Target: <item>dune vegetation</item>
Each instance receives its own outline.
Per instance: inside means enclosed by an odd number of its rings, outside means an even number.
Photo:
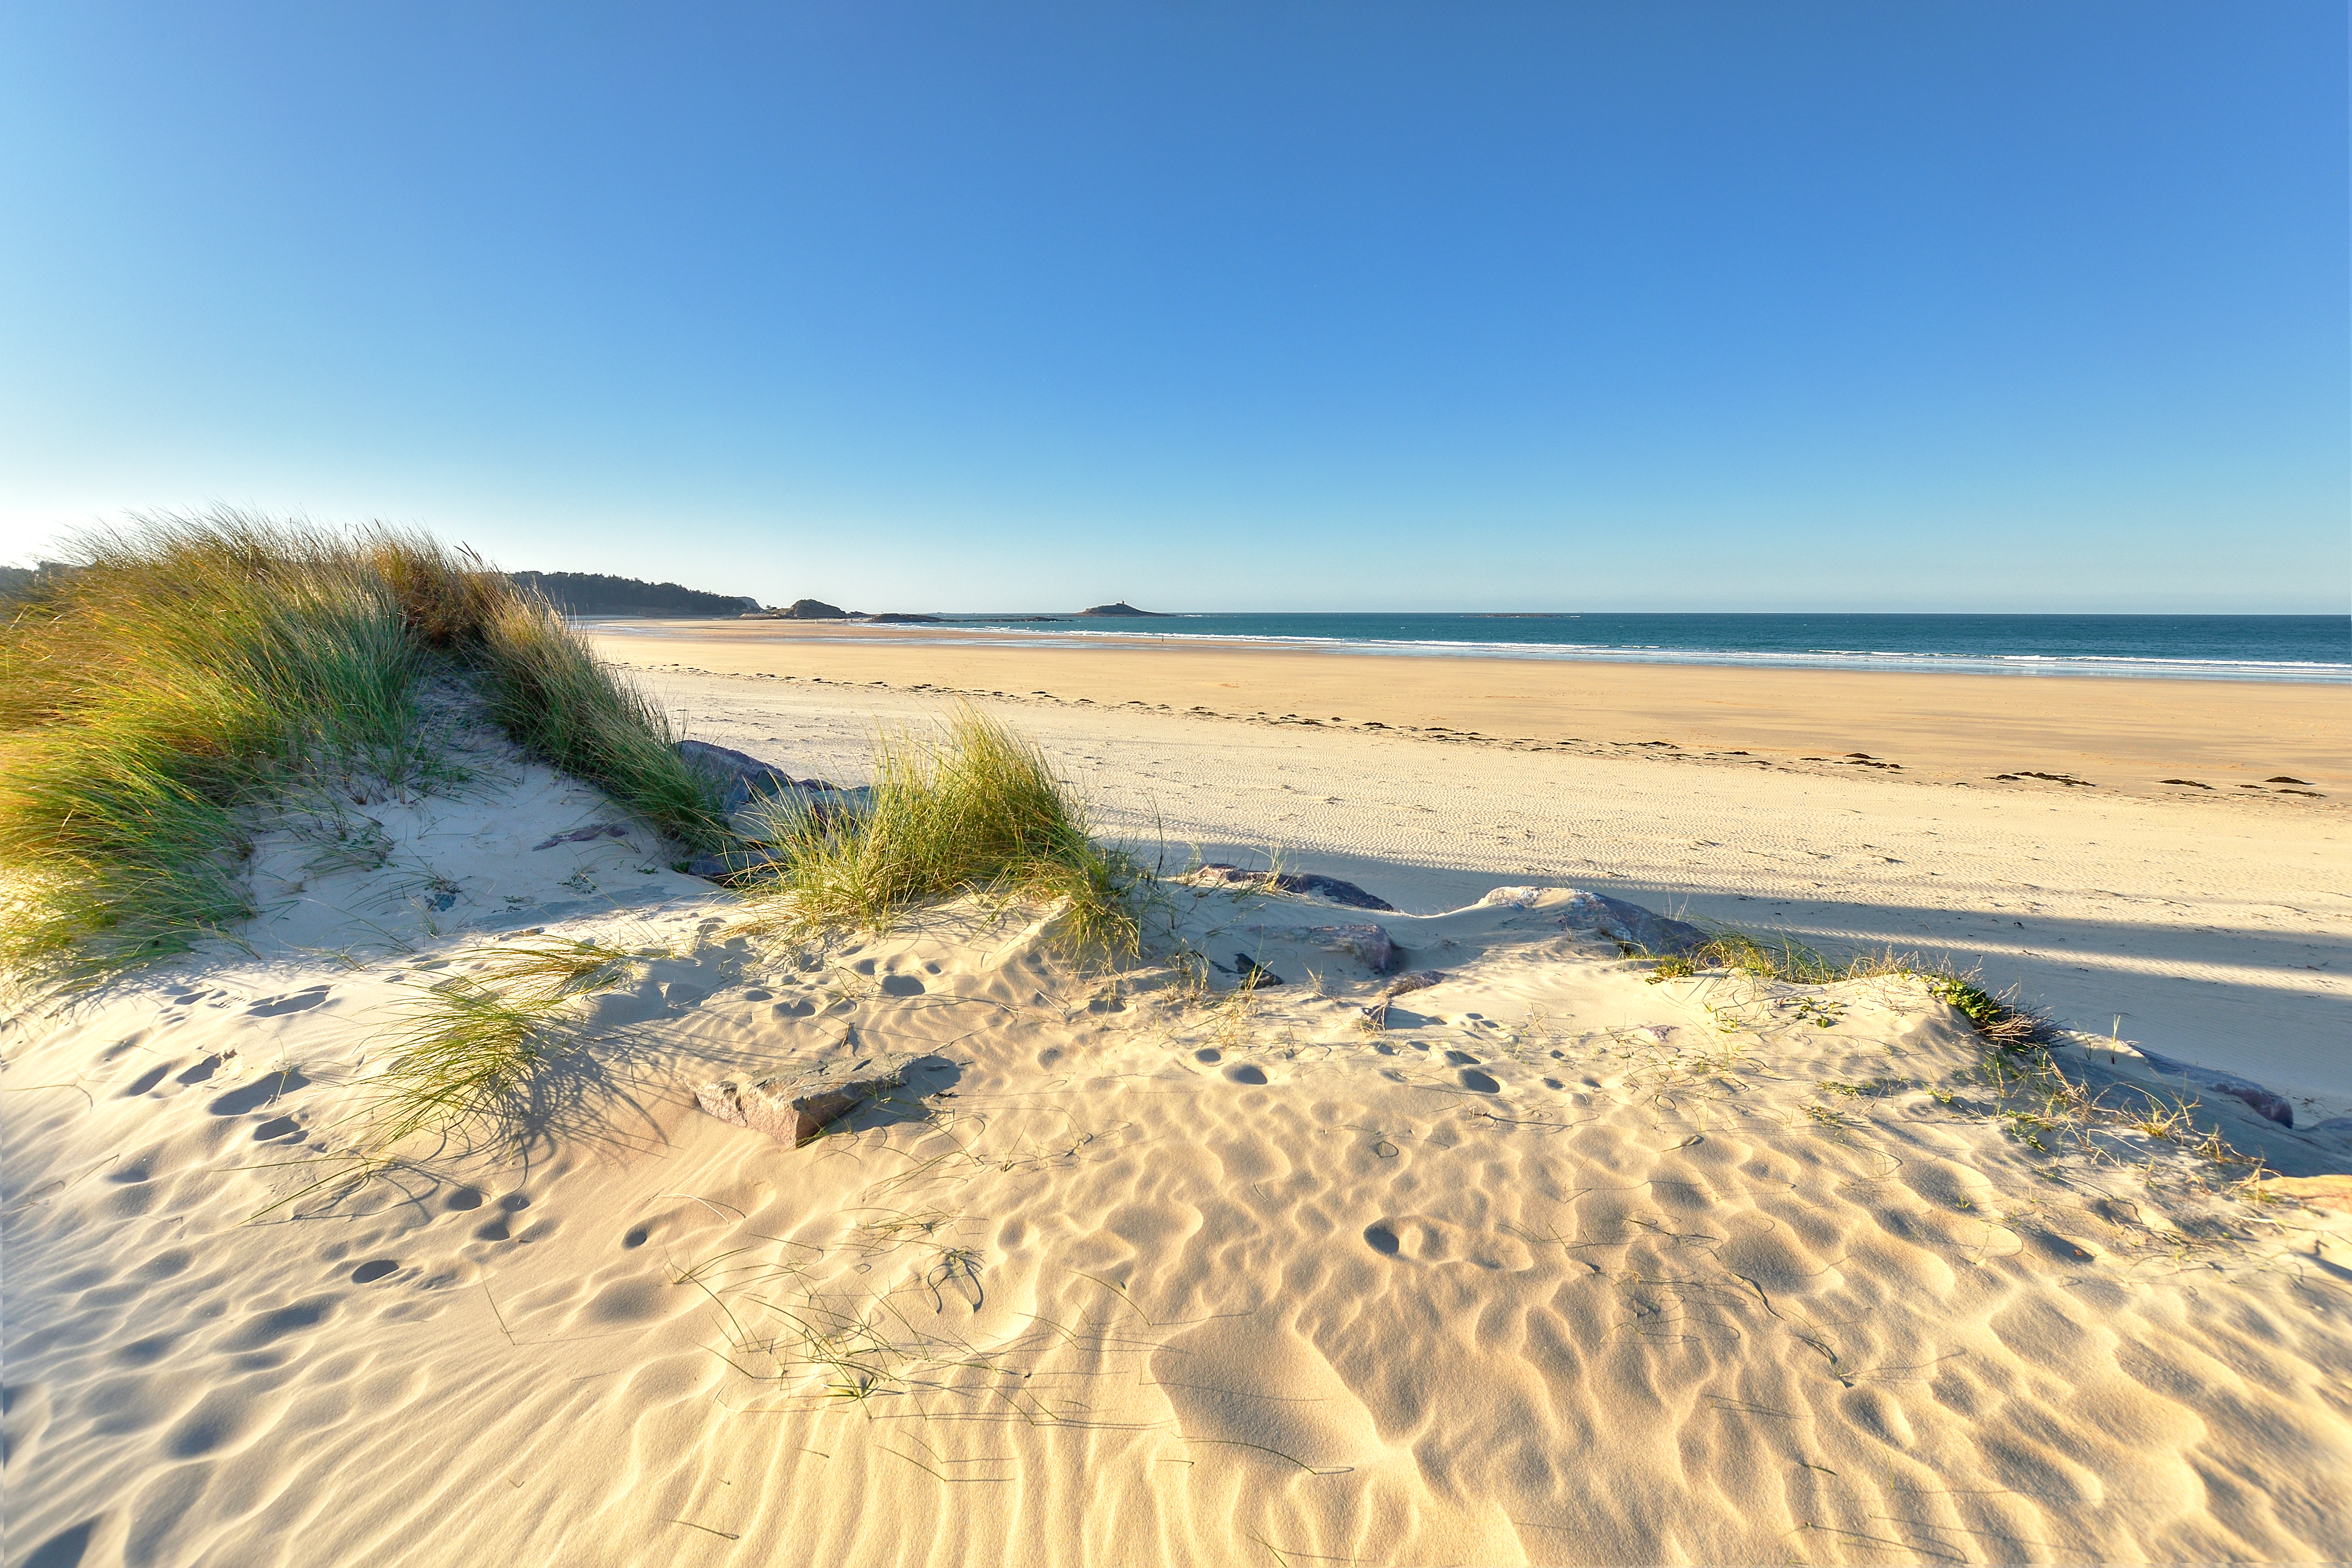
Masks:
[[[1916,954],[1885,951],[1833,957],[1785,933],[1759,933],[1726,927],[1714,930],[1704,942],[1675,952],[1650,954],[1653,980],[1685,978],[1715,969],[1784,983],[1820,986],[1890,975],[1916,977],[1937,998],[1958,1009],[1989,1043],[2008,1049],[2023,1050],[2045,1040],[2051,1026],[2046,1017],[2016,1005],[2013,995],[1995,995],[1976,984],[1976,978]]]
[[[761,923],[803,933],[844,929],[886,930],[900,910],[963,895],[1036,902],[1066,900],[1061,932],[1077,953],[1104,958],[1132,956],[1140,946],[1139,910],[1150,870],[1130,853],[1097,842],[1086,808],[1055,776],[1036,746],[975,710],[964,709],[935,732],[887,734],[877,742],[869,802],[858,812],[814,810],[785,799],[766,806],[764,833],[782,863],[748,891],[764,909]]]
[[[554,609],[465,551],[385,526],[338,531],[218,510],[153,518],[71,540],[69,570],[46,572],[8,605],[0,626],[0,965],[25,978],[77,981],[186,948],[253,913],[240,868],[252,833],[270,810],[318,791],[429,788],[457,781],[438,729],[455,717],[488,717],[530,754],[590,781],[688,848],[719,847],[727,838],[712,784],[679,759],[667,716],[593,656]]]

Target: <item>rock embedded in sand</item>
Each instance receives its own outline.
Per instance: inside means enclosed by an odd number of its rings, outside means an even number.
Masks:
[[[564,843],[586,843],[606,837],[626,837],[626,828],[615,824],[597,824],[569,832],[553,835],[533,846],[534,851],[545,850]]]
[[[1235,953],[1236,971],[1245,985],[1257,989],[1279,986],[1286,984],[1276,973],[1245,953]]]
[[[2262,1085],[2226,1071],[2189,1065],[2140,1048],[2137,1054],[2160,1074],[2182,1077],[2196,1086],[2237,1099],[2264,1119],[2291,1129],[2294,1125],[2294,1113],[2290,1101]]]
[[[908,1055],[862,1060],[847,1070],[751,1082],[726,1079],[702,1086],[696,1093],[700,1109],[719,1120],[761,1132],[798,1147],[814,1140],[825,1127],[869,1101],[883,1098],[904,1086],[906,1072],[917,1058]]]
[[[1238,934],[1318,948],[1352,956],[1378,974],[1395,969],[1401,953],[1386,929],[1370,923],[1306,927],[1287,924],[1251,923],[1233,928]]]
[[[1368,923],[1312,928],[1310,934],[1327,945],[1337,946],[1353,953],[1375,973],[1386,973],[1395,967],[1400,956],[1390,933],[1382,927]]]
[[[1328,902],[1380,912],[1398,912],[1392,905],[1352,883],[1319,874],[1244,870],[1227,863],[1211,862],[1177,879],[1191,885],[1245,887],[1313,897]]]
[[[754,847],[698,857],[688,868],[689,874],[721,881],[777,863],[755,846],[777,840],[782,826],[806,813],[821,822],[864,814],[871,801],[871,786],[837,787],[820,779],[795,780],[783,770],[748,754],[705,742],[677,742],[678,753],[719,789],[730,830]]]
[[[1391,1001],[1395,997],[1433,986],[1448,979],[1445,972],[1433,970],[1413,972],[1399,976],[1383,988],[1377,1000],[1361,1010],[1364,1016],[1372,1021],[1376,1026],[1385,1026]]]
[[[796,782],[780,768],[740,752],[706,742],[686,740],[676,743],[681,758],[713,782],[721,791],[722,809],[730,815],[747,805],[754,794],[772,795],[793,789]]]
[[[703,854],[693,858],[686,864],[687,874],[713,881],[730,882],[740,878],[751,876],[788,864],[785,860],[767,848],[752,846],[740,848]]]
[[[1563,930],[1590,931],[1645,953],[1678,952],[1706,942],[1706,932],[1691,924],[1658,915],[1635,904],[1580,889],[1532,887],[1507,887],[1494,889],[1479,900],[1481,905],[1508,904],[1553,913]]]

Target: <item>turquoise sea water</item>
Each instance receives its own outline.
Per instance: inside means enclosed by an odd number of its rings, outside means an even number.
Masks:
[[[2031,676],[2090,676],[2352,682],[2352,616],[2158,616],[1593,613],[1532,616],[1412,614],[1184,614],[1141,619],[953,616],[950,626],[987,632],[987,637],[1050,643],[1115,636],[1273,642],[1349,652],[1840,668],[1969,671]]]

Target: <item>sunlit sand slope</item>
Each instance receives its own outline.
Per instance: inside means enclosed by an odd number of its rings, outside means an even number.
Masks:
[[[2024,1121],[1979,1074],[1980,1044],[1960,1017],[1909,979],[1814,989],[1706,979],[1656,984],[1540,890],[1423,918],[1168,884],[1145,967],[1118,977],[1069,972],[1036,911],[950,909],[888,937],[775,950],[730,935],[736,908],[710,895],[540,922],[635,955],[575,1011],[576,1033],[506,1139],[404,1150],[373,1183],[308,1190],[353,1142],[391,1019],[499,938],[478,927],[332,961],[226,954],[5,1032],[9,1562],[43,1563],[1446,1563],[2315,1559],[2351,1555],[2352,1221],[2241,1192],[2247,1172],[2122,1122]],[[697,1085],[915,1052],[907,1090],[797,1150],[702,1113]],[[1367,1014],[1389,982],[1323,928],[1373,922],[1441,980]]]

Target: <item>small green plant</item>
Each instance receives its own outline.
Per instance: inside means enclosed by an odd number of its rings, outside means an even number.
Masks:
[[[2043,1020],[1982,989],[1967,977],[1929,971],[1919,973],[1929,993],[1961,1012],[1987,1040],[2005,1049],[2021,1050],[2041,1039],[2045,1028]]]
[[[1118,958],[1138,952],[1148,873],[1133,856],[1094,840],[1084,806],[1055,779],[1042,752],[998,722],[967,708],[932,735],[886,735],[877,746],[869,799],[863,810],[782,809],[772,814],[772,838],[781,864],[775,877],[746,890],[775,912],[752,923],[799,935],[851,928],[880,931],[908,909],[966,895],[1034,901],[1067,900],[1062,932],[1079,952]]]

